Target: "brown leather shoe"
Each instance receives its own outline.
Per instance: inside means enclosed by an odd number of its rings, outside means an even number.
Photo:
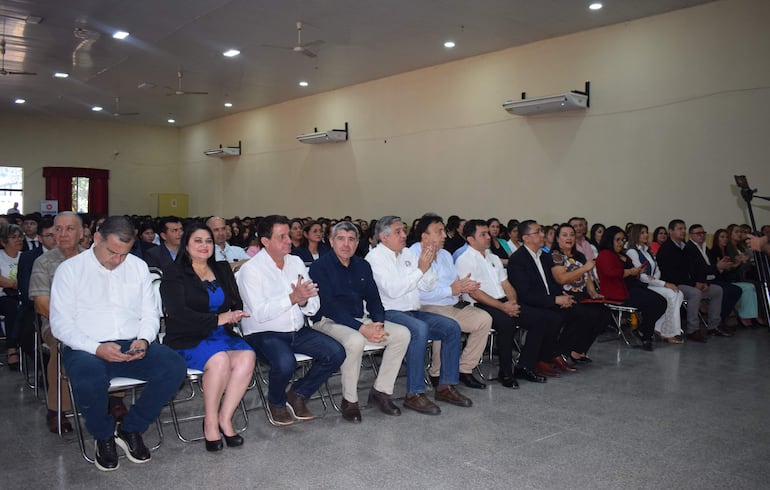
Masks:
[[[436,401],[441,401],[462,407],[472,407],[472,400],[458,392],[454,385],[446,385],[445,389],[436,390],[435,395]]]
[[[287,407],[298,420],[311,420],[315,418],[315,415],[306,407],[306,400],[291,389],[287,393]]]
[[[564,372],[576,372],[577,370],[576,368],[568,364],[565,360],[562,355],[557,355],[552,359],[552,363],[559,369]]]
[[[392,402],[391,396],[385,393],[377,391],[376,389],[372,388],[369,393],[368,402],[369,405],[376,405],[381,411],[387,415],[396,416],[401,416],[401,410]]]
[[[708,330],[708,334],[713,336],[728,337],[732,337],[733,335],[722,328],[720,327],[715,327],[717,328],[710,329]]]
[[[51,433],[58,434],[58,419],[62,416],[55,416],[47,419],[46,422],[48,428]],[[73,428],[69,421],[65,418],[62,418],[61,423],[61,433],[69,433],[73,431]]]
[[[552,368],[548,363],[542,361],[536,362],[535,370],[538,374],[549,377],[560,377],[560,373]]]
[[[361,413],[358,402],[350,402],[343,398],[341,406],[341,411],[342,417],[346,420],[354,423],[358,423],[362,421]]]
[[[419,393],[417,394],[407,394],[404,399],[403,406],[423,414],[434,415],[439,415],[441,412],[440,408],[428,399],[424,393]]]
[[[290,425],[294,423],[294,419],[285,405],[283,406],[278,406],[268,402],[268,409],[275,425],[283,426]]]
[[[686,338],[691,341],[705,343],[707,342],[707,339],[700,330],[699,330],[686,334]]]

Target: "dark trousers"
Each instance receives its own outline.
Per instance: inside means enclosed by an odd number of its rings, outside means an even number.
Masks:
[[[578,303],[570,308],[558,310],[562,317],[564,323],[558,340],[557,353],[568,355],[573,351],[578,353],[585,354],[600,334],[604,332],[606,328],[612,321],[610,312],[603,304],[584,304]]]
[[[629,288],[630,297],[622,303],[625,306],[629,306],[637,308],[641,315],[641,319],[637,328],[644,339],[651,340],[653,336],[655,322],[664,314],[667,307],[667,303],[664,297],[646,288]]]
[[[715,284],[720,286],[723,290],[721,317],[722,323],[725,323],[730,314],[741,297],[742,293],[742,289],[740,287],[725,281],[709,281],[709,284]]]
[[[343,346],[330,337],[309,327],[304,327],[295,332],[263,332],[246,335],[245,339],[254,350],[258,359],[267,363],[270,367],[268,382],[268,401],[275,406],[284,406],[286,402],[286,390],[294,375],[297,365],[294,354],[298,353],[313,357],[311,368],[304,377],[293,383],[292,390],[305,399],[309,399],[330,376],[339,369],[346,356]]]

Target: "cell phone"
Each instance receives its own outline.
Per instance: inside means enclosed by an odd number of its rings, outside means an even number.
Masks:
[[[146,352],[146,349],[142,348],[137,348],[139,349],[131,349],[125,352],[125,354],[130,355],[139,354],[137,353],[142,353]]]
[[[644,261],[644,262],[640,264],[640,269],[644,269],[649,265],[649,261]]]

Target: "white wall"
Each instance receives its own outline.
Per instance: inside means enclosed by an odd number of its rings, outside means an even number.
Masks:
[[[576,214],[607,223],[642,220],[654,227],[676,216],[714,228],[735,221],[745,221],[744,206],[731,184],[735,173],[746,173],[752,182],[770,194],[768,119],[770,112],[770,29],[770,3],[762,0],[729,0],[519,47],[399,75],[200,124],[181,130],[180,158],[182,187],[191,194],[191,214],[253,215],[277,212],[290,215],[352,215],[371,218],[394,213],[410,219],[426,211],[475,217],[534,217],[548,224]],[[523,118],[506,114],[499,104],[525,90],[532,96],[582,88],[585,79],[592,82],[591,108],[586,112]],[[340,126],[349,121],[351,141],[342,144],[302,145],[293,140],[297,133]],[[244,155],[237,159],[215,160],[201,156],[206,147],[243,141]],[[759,222],[770,222],[769,206],[756,205]]]
[[[52,118],[7,116],[0,115],[0,165],[24,167],[24,193],[23,212],[32,212],[40,209],[39,201],[45,198],[45,180],[42,176],[42,168],[65,166],[110,169],[109,196],[110,212],[116,214],[156,214],[158,192],[182,192],[178,180],[178,158],[179,130],[175,128],[163,128],[144,126],[132,126],[119,123]]]

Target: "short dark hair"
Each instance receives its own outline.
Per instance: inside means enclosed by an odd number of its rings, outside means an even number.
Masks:
[[[692,234],[695,229],[699,228],[703,228],[704,227],[700,224],[692,224],[688,229],[688,234]]]
[[[461,218],[456,215],[452,215],[447,219],[446,226],[447,231],[453,232],[457,230],[458,229],[461,222]]]
[[[46,217],[42,217],[39,223],[39,229],[41,230],[50,228],[54,227],[54,222],[53,217],[49,216],[44,216]]]
[[[430,225],[435,223],[439,223],[443,224],[443,218],[435,213],[426,213],[420,218],[416,228],[416,235],[418,240],[420,240],[423,233],[426,233]]]
[[[99,233],[103,240],[106,240],[109,235],[115,235],[122,243],[131,243],[135,240],[134,225],[125,216],[108,216],[99,228]]]
[[[528,219],[519,223],[518,227],[519,235],[520,239],[523,239],[524,236],[528,234],[530,229],[533,225],[538,223],[534,220]],[[582,219],[581,217],[576,219]]]
[[[160,219],[159,222],[159,233],[168,233],[167,225],[173,223],[177,223],[182,224],[181,218],[174,216],[168,216]]]
[[[471,219],[466,221],[465,225],[463,227],[463,234],[466,240],[467,241],[470,236],[474,236],[476,232],[479,227],[487,227],[486,221],[481,219]]]
[[[669,230],[673,230],[678,224],[680,224],[684,225],[685,223],[683,220],[679,219],[674,219],[669,222],[668,227]]]
[[[261,220],[257,227],[257,235],[262,238],[272,239],[273,230],[274,226],[280,224],[289,226],[289,220],[286,216],[280,215],[269,215]]]

